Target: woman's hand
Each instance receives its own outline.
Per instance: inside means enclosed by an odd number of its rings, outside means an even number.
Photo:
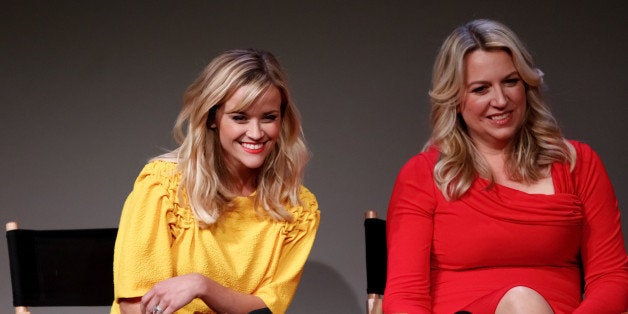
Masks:
[[[145,313],[150,314],[154,313],[169,314],[173,313],[189,303],[203,293],[208,279],[202,275],[194,273],[175,277],[159,282],[141,298],[141,313]]]
[[[239,292],[223,286],[209,278],[197,273],[193,273],[175,277],[159,282],[141,298],[122,299],[120,303],[121,313],[128,313],[157,314],[171,314],[188,304],[194,299],[199,298],[208,306],[219,313],[247,313],[254,310],[265,308],[266,306],[260,298],[254,295]]]

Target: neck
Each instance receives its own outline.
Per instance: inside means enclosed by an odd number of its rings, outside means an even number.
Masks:
[[[506,173],[505,165],[507,157],[507,153],[509,150],[509,145],[483,145],[479,143],[476,143],[476,147],[479,154],[484,160],[488,168],[487,171],[489,171],[494,180],[498,182],[503,180],[507,176]]]
[[[486,158],[494,158],[497,156],[505,156],[508,151],[512,148],[512,142],[502,143],[498,144],[490,145],[485,144],[478,141],[474,141],[476,147],[479,153],[483,155]]]
[[[235,173],[232,179],[233,184],[232,187],[232,193],[242,196],[249,196],[255,191],[257,187],[259,171],[255,170],[249,170],[247,171]]]

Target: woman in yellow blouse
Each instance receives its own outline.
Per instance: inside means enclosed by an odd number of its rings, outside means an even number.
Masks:
[[[152,159],[140,173],[122,211],[114,258],[115,299],[110,313],[235,313],[263,312],[284,313],[292,300],[319,223],[319,209],[314,195],[301,184],[303,170],[308,158],[298,114],[289,94],[284,73],[274,56],[268,52],[251,50],[235,50],[224,53],[213,60],[185,92],[184,104],[175,124],[174,134],[180,145],[177,149]]]

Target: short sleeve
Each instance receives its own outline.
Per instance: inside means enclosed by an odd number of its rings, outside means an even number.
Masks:
[[[303,206],[296,206],[291,209],[294,219],[291,223],[286,222],[283,231],[285,235],[282,245],[280,256],[277,264],[273,266],[272,278],[268,277],[265,282],[254,294],[262,299],[269,309],[274,313],[285,313],[294,295],[302,274],[303,268],[312,247],[320,220],[320,214],[315,196],[306,188],[302,187],[299,195]]]
[[[171,186],[170,177],[164,174],[164,162],[152,162],[145,166],[135,182],[134,186],[124,205],[120,220],[119,229],[114,252],[114,286],[116,302],[121,298],[141,297],[158,282],[173,276],[174,272],[173,261],[170,257],[173,232],[179,230],[181,225],[185,226],[185,217],[176,214],[176,187]],[[170,168],[175,169],[173,163]],[[174,222],[175,228],[171,228]]]

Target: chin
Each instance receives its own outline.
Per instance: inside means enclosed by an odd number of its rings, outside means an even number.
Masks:
[[[261,169],[264,164],[265,159],[261,161],[249,162],[244,162],[243,165],[247,168],[251,170],[257,170]]]

